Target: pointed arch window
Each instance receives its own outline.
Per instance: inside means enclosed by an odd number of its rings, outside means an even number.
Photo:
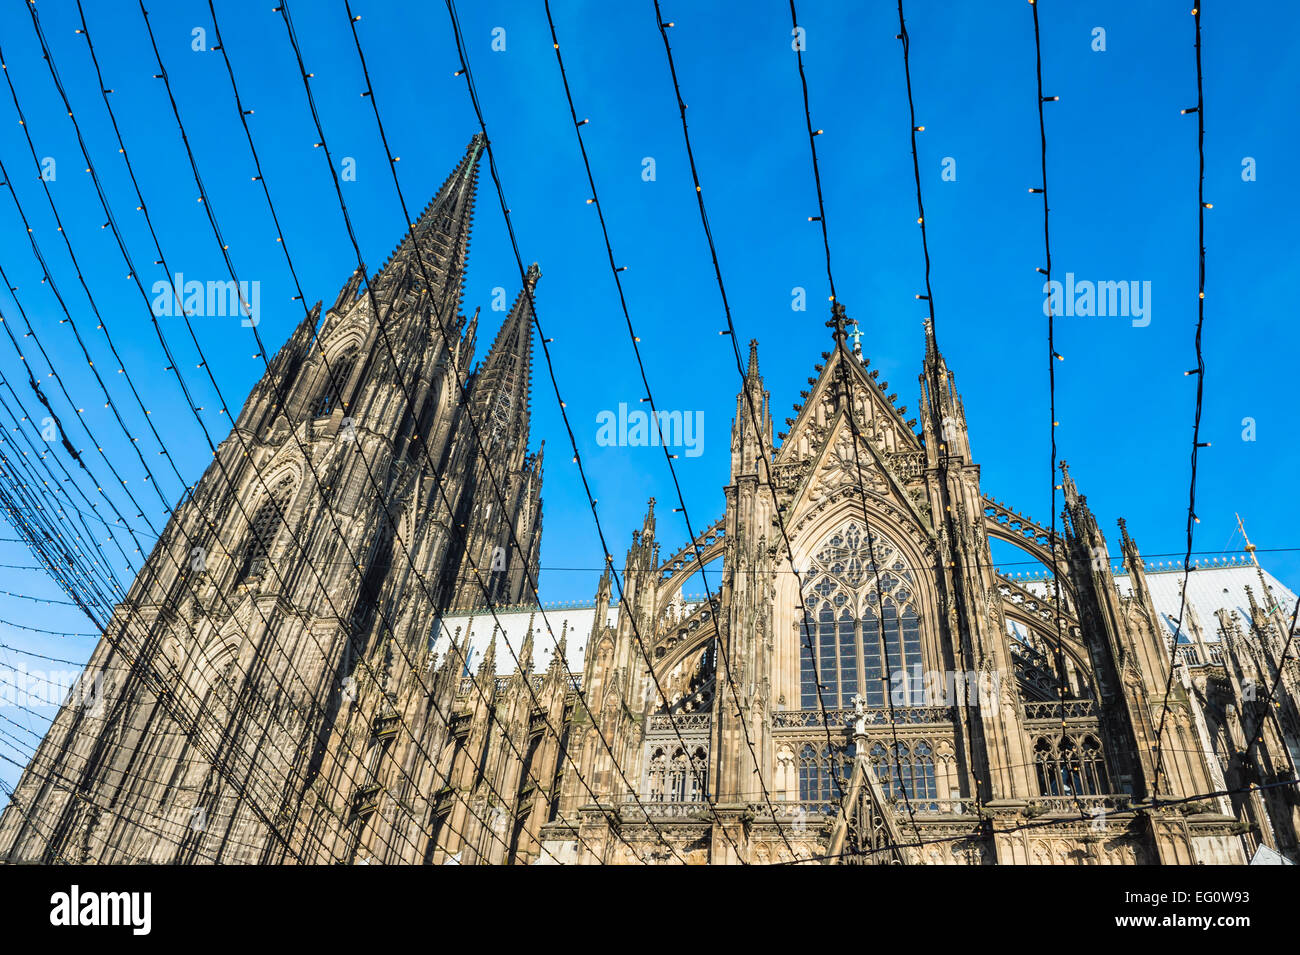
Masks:
[[[1087,733],[1077,740],[1072,736],[1058,737],[1038,736],[1034,744],[1034,762],[1040,794],[1046,796],[1102,795],[1109,792],[1109,781],[1104,757],[1099,739],[1093,733]]]
[[[650,759],[647,786],[650,801],[679,803],[700,802],[706,798],[708,773],[707,758],[704,747],[697,747],[690,752],[678,745],[670,758],[663,747],[655,748]]]
[[[357,364],[358,353],[356,347],[351,347],[340,356],[326,361],[327,367],[322,368],[322,382],[321,389],[313,402],[313,416],[324,417],[331,415],[335,409],[345,405],[346,389]]]
[[[887,707],[885,675],[895,704],[924,705],[924,673],[920,622],[914,576],[897,545],[874,531],[869,539],[860,522],[851,520],[832,533],[814,554],[805,577],[803,600],[806,617],[798,635],[800,646],[800,704],[803,709],[818,709],[818,683],[826,708],[850,708],[855,695],[862,694],[870,707]]]
[[[691,774],[688,785],[688,801],[700,801],[704,799],[707,782],[707,761],[703,747],[697,747],[690,757]]]
[[[821,803],[827,808],[839,802],[842,793],[847,790],[848,778],[851,772],[856,750],[855,744],[851,743],[844,747],[823,745],[815,748],[812,744],[805,744],[799,752],[798,763],[799,797],[801,801]]]
[[[933,748],[927,740],[898,741],[890,746],[877,742],[869,749],[868,758],[884,796],[888,799],[908,802],[914,810],[937,811],[937,789]]]
[[[685,802],[687,797],[689,770],[689,759],[682,748],[678,748],[674,754],[669,764],[667,780],[668,784],[667,788],[669,799],[675,802]]]
[[[243,550],[242,560],[236,582],[241,582],[247,579],[261,577],[266,571],[271,550],[274,544],[292,496],[293,478],[287,475],[276,486],[254,513]]]
[[[662,802],[665,797],[665,784],[667,768],[667,757],[663,748],[659,748],[654,751],[650,761],[648,779],[648,794],[650,800]]]

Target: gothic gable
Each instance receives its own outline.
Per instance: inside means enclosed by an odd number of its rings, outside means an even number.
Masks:
[[[932,537],[931,525],[925,513],[924,487],[916,482],[912,488],[905,487],[877,442],[884,437],[878,430],[873,436],[861,428],[855,455],[855,440],[846,411],[841,409],[831,416],[816,454],[804,462],[788,503],[788,526],[799,525],[804,518],[847,498],[861,498],[863,494],[895,514],[896,519],[913,524],[924,537]]]
[[[893,396],[883,393],[888,383],[878,384],[873,373],[868,373],[863,362],[854,358],[844,361],[845,351],[838,349],[828,355],[810,392],[801,392],[804,402],[795,406],[797,416],[791,423],[791,429],[776,454],[775,463],[778,467],[805,462],[818,454],[828,438],[830,425],[842,400],[846,378],[851,397],[851,404],[858,416],[858,431],[886,455],[922,451],[921,444],[902,416],[905,409],[894,406]]]
[[[858,754],[845,796],[832,830],[827,857],[834,864],[898,864],[904,862],[901,836],[893,818],[893,807],[885,801],[880,785],[862,754]]]

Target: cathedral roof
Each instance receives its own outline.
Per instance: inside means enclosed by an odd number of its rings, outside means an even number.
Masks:
[[[1194,564],[1187,583],[1188,603],[1200,624],[1206,642],[1216,642],[1219,638],[1216,612],[1221,609],[1238,615],[1247,627],[1251,616],[1247,587],[1254,593],[1256,601],[1263,604],[1258,572],[1247,559],[1232,558],[1240,562],[1220,566],[1210,563]],[[1184,575],[1183,568],[1173,562],[1147,562],[1146,579],[1156,608],[1171,635],[1175,632],[1180,606],[1180,596]],[[1264,579],[1272,590],[1273,599],[1281,603],[1288,619],[1298,596],[1265,569]],[[1051,576],[1045,575],[1028,581],[1016,580],[1024,587],[1034,593],[1045,596],[1051,590]],[[1133,592],[1131,580],[1128,574],[1116,574],[1114,579],[1121,594],[1128,596]],[[1189,623],[1185,622],[1181,632],[1186,641],[1191,639]]]
[[[495,619],[490,610],[482,609],[443,614],[435,622],[431,643],[440,663],[451,650],[451,639],[464,641],[467,630],[470,638],[469,672],[474,673],[495,632],[497,640],[496,667],[499,675],[511,674],[516,668],[516,657],[523,646],[530,622],[534,628],[532,672],[536,674],[546,672],[562,633],[567,629],[566,658],[567,668],[577,676],[583,672],[585,647],[595,625],[596,609],[594,603],[539,607],[535,604],[496,609]],[[617,616],[617,607],[611,607],[606,623],[613,625]],[[548,622],[554,632],[553,636],[545,631]]]
[[[1251,617],[1249,598],[1245,595],[1247,586],[1251,589],[1257,601],[1263,603],[1258,571],[1248,562],[1227,566],[1195,566],[1188,577],[1187,589],[1188,601],[1200,622],[1206,641],[1211,642],[1219,639],[1218,626],[1215,612],[1221,609],[1236,613],[1247,623]],[[1147,580],[1154,604],[1165,622],[1170,634],[1174,633],[1180,605],[1180,595],[1184,573],[1180,566],[1147,570]],[[1274,600],[1279,601],[1288,612],[1294,607],[1297,595],[1265,570],[1263,576],[1272,590]],[[1115,577],[1121,593],[1128,595],[1132,589],[1129,576]],[[1181,633],[1188,634],[1188,626],[1185,622]]]

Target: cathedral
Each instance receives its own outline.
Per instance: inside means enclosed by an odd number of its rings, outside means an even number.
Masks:
[[[535,264],[481,360],[478,311],[466,317],[461,302],[483,138],[478,136],[387,261],[369,278],[358,268],[323,315],[318,302],[280,349],[203,476],[177,507],[85,667],[96,689],[65,702],[0,817],[0,859],[11,863],[280,864],[1239,864],[1300,858],[1300,656],[1287,645],[1295,596],[1250,558],[1183,568],[1150,564],[1120,519],[1117,556],[1066,465],[1061,466],[1062,515],[1045,525],[999,501],[984,489],[956,383],[927,324],[916,420],[849,339],[853,321],[835,304],[823,353],[779,433],[753,341],[737,397],[720,515],[691,540],[659,540],[653,499],[621,562],[610,560],[588,605],[539,604],[543,448],[529,452]],[[1012,546],[1040,571],[1010,574],[994,566],[993,542]]]

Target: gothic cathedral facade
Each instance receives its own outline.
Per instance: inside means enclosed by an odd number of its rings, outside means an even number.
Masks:
[[[918,427],[848,340],[844,308],[832,310],[831,341],[783,434],[776,434],[754,342],[736,404],[724,514],[666,557],[660,550],[653,499],[621,567],[607,566],[581,631],[537,624],[543,451],[528,452],[535,265],[485,356],[473,369],[479,318],[460,311],[482,141],[478,135],[410,232],[365,287],[359,268],[322,318],[318,302],[275,357],[203,476],[179,505],[86,665],[96,689],[63,705],[0,818],[0,859],[12,862],[137,863],[954,863],[1148,864],[1245,863],[1261,847],[1296,859],[1300,827],[1294,760],[1300,749],[1300,661],[1283,651],[1290,622],[1261,571],[1248,615],[1189,616],[1175,653],[1136,544],[1120,521],[1122,553],[1117,559],[1067,469],[1058,534],[984,494],[954,380],[927,326]],[[995,570],[990,540],[1004,540],[1055,572],[1030,584]],[[705,600],[682,593],[709,567]]]

